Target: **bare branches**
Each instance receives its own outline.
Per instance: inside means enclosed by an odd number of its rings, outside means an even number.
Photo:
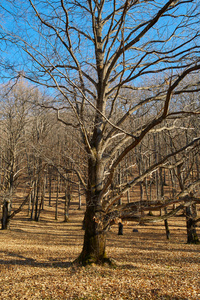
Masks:
[[[59,108],[57,108],[51,105],[47,105],[38,103],[38,104],[41,108],[52,109],[57,112],[57,120],[62,123],[66,126],[70,126],[74,128],[79,128],[80,125],[78,124],[74,124],[74,122],[67,122],[63,119],[60,116],[60,110],[65,109],[65,107]]]
[[[128,221],[132,221],[146,223],[153,223],[162,221],[172,217],[176,215],[179,211],[184,209],[185,207],[189,206],[194,203],[200,204],[200,198],[198,198],[191,196],[189,191],[185,191],[176,197],[177,198],[161,202],[154,201],[151,206],[146,202],[135,202],[127,204],[122,205],[114,208],[114,209],[107,212],[104,218],[105,220],[105,231],[109,226],[119,222],[118,220]],[[138,214],[146,211],[157,211],[166,207],[170,207],[170,212],[157,216],[144,215]],[[171,207],[175,204],[180,204],[175,208]],[[196,220],[197,223],[200,220]],[[199,184],[200,182],[198,182],[198,186]]]
[[[135,148],[148,132],[149,132],[158,125],[163,122],[163,120],[167,118],[170,102],[172,95],[174,90],[185,77],[192,72],[200,69],[200,65],[195,65],[183,71],[181,75],[173,82],[173,85],[170,81],[169,86],[169,87],[167,92],[165,102],[163,108],[163,112],[160,117],[159,115],[154,119],[145,125],[142,129],[141,133],[136,137],[134,141],[127,146],[121,153],[113,163],[110,169],[110,173],[108,177],[108,179],[105,185],[102,193],[106,192],[110,184],[111,184],[115,168],[116,168],[119,163],[123,158],[131,149]],[[121,123],[123,120],[122,118]]]
[[[155,25],[163,14],[168,10],[170,6],[174,4],[174,2],[175,1],[171,0],[167,2],[158,12],[148,23],[145,27],[134,39],[129,42],[123,47],[122,47],[114,54],[112,59],[110,60],[111,62],[107,72],[106,78],[106,82],[109,77],[111,73],[111,72],[115,65],[118,59],[123,53],[123,52],[128,50],[129,49],[138,42],[139,42],[142,37]]]
[[[13,211],[9,217],[9,220],[13,219],[16,214],[18,214],[27,203],[29,199],[31,191],[32,191],[32,187],[29,192],[21,204],[17,209]]]
[[[135,178],[131,181],[126,184],[117,195],[107,200],[104,200],[103,205],[104,209],[108,210],[109,208],[110,207],[119,199],[133,186],[142,181],[150,174],[154,172],[159,167],[168,168],[167,162],[170,157],[174,157],[178,154],[186,150],[191,150],[191,148],[199,147],[200,138],[197,138],[192,141],[192,142],[185,146],[167,155],[162,159],[161,160],[150,167],[141,175]],[[192,190],[187,190],[187,194],[188,193]],[[198,180],[196,184],[194,185],[199,184],[199,181]],[[185,196],[182,194],[178,196]],[[193,185],[192,188],[194,187]]]

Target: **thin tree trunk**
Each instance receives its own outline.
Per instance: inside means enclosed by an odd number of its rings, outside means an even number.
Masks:
[[[126,168],[126,182],[130,181],[129,180],[128,173],[128,159],[126,156],[126,162],[125,160],[126,166],[125,164]],[[127,193],[127,202],[130,203],[130,190],[128,190]]]
[[[118,228],[118,235],[123,235],[123,224],[120,222],[119,221]]]
[[[57,179],[57,184],[56,197],[55,212],[55,220],[58,220],[58,203],[59,189],[59,184]]]
[[[64,222],[68,222],[69,220],[69,209],[71,198],[70,184],[69,181],[65,191],[65,201],[64,216]]]
[[[40,186],[39,177],[36,184],[36,188],[35,203],[35,209],[34,220],[37,221],[38,221],[38,215],[39,197]]]
[[[41,209],[44,210],[44,201],[45,197],[46,185],[46,176],[44,176],[42,184],[41,199]]]
[[[10,200],[6,200],[6,198],[3,203],[2,212],[2,217],[1,222],[2,226],[1,229],[4,230],[9,229],[10,221],[9,216],[10,218],[11,210],[11,204]]]
[[[30,219],[33,220],[34,210],[35,205],[36,193],[36,180],[34,183],[34,187],[32,192],[31,195],[32,206],[31,210],[31,214]]]
[[[30,214],[31,208],[32,198],[31,194],[32,194],[31,192],[29,196],[28,207],[27,216],[31,215]]]
[[[164,222],[166,234],[166,238],[169,239],[170,239],[170,232],[168,222],[167,218],[166,220],[165,218]],[[167,214],[167,208],[165,208],[165,214]]]
[[[118,171],[117,178],[118,176],[117,181],[118,179],[119,192],[120,194],[122,181],[121,179],[122,177],[121,171],[122,173],[121,167],[121,163],[119,163]],[[118,205],[122,205],[122,198],[120,198],[118,202]]]
[[[38,221],[39,221],[42,208],[42,204],[43,202],[41,197],[38,211],[37,220]]]
[[[127,202],[130,203],[130,190],[128,190],[127,193]]]
[[[79,205],[78,210],[81,210],[82,203],[81,194],[80,183],[78,183],[78,189],[79,201]]]
[[[52,176],[50,167],[48,168],[49,172],[49,179],[48,177],[49,181],[48,189],[49,193],[49,206],[51,206],[51,197],[52,183]]]

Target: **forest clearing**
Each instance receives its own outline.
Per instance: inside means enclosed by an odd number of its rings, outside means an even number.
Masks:
[[[200,29],[200,0],[70,0],[0,0],[0,9],[0,217],[1,222],[0,241],[0,300],[33,300],[135,300],[139,299],[148,300],[200,300],[200,213]]]
[[[119,236],[117,225],[112,226],[107,235],[107,255],[115,261],[113,266],[106,265],[102,266],[94,264],[84,267],[72,263],[81,252],[84,234],[82,227],[82,222],[85,210],[77,210],[77,203],[72,202],[69,215],[71,219],[66,223],[62,222],[61,210],[57,221],[53,220],[55,208],[46,207],[42,213],[40,222],[29,221],[26,210],[18,214],[12,221],[9,230],[0,232],[0,279],[1,283],[0,292],[0,299],[47,299],[78,299],[91,299],[95,300],[112,299],[175,299],[179,300],[200,299],[200,287],[199,276],[200,262],[200,245],[186,244],[187,239],[185,217],[179,217],[169,219],[169,225],[171,233],[171,239],[167,241],[163,221],[155,224],[141,225],[130,221],[124,228],[124,234]],[[139,232],[132,232],[136,228]],[[196,232],[200,233],[199,227]]]

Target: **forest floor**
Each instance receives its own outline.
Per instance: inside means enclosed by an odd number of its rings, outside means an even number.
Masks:
[[[40,222],[29,221],[26,211],[20,212],[11,222],[10,231],[0,231],[0,300],[13,299],[38,299],[52,300],[57,299],[75,300],[91,299],[95,300],[128,299],[170,299],[175,300],[200,299],[200,245],[186,245],[186,236],[185,219],[182,217],[169,219],[169,224],[171,232],[171,240],[166,240],[163,222],[152,225],[143,226],[130,222],[124,227],[124,236],[118,236],[118,225],[113,226],[107,235],[107,256],[117,261],[115,266],[98,266],[94,265],[83,267],[72,264],[81,251],[84,232],[82,228],[82,223],[84,210],[77,210],[77,203],[70,207],[70,222],[64,223],[60,210],[58,221],[54,221],[54,209],[48,207],[42,212]],[[133,232],[134,227],[139,232]]]

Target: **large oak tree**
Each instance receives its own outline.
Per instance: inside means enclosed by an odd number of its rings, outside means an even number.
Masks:
[[[83,143],[88,159],[87,183],[79,171],[75,170],[86,191],[85,235],[83,249],[79,259],[83,262],[89,261],[102,262],[105,258],[105,230],[116,218],[127,219],[137,219],[136,215],[139,206],[135,203],[117,206],[120,197],[132,186],[142,180],[157,167],[166,164],[169,158],[187,149],[196,147],[199,143],[199,136],[189,142],[151,166],[142,174],[134,178],[115,191],[113,182],[116,170],[126,155],[140,144],[147,135],[170,118],[183,117],[199,113],[199,104],[195,109],[181,108],[178,99],[187,93],[197,92],[198,72],[200,68],[199,53],[199,33],[200,5],[198,0],[177,1],[131,0],[84,0],[78,1],[48,0],[4,0],[0,6],[5,18],[1,28],[5,35],[7,44],[13,45],[8,60],[12,72],[18,72],[18,78],[22,76],[36,84],[48,87],[51,95],[54,100],[50,107],[57,111],[58,119],[68,126],[79,130],[80,143]],[[187,202],[189,194],[196,187],[197,182],[177,195],[175,201],[182,201],[181,207]],[[71,111],[75,116],[68,121],[60,111]],[[190,85],[186,79],[191,73],[195,79]],[[165,204],[173,203],[174,199]]]

